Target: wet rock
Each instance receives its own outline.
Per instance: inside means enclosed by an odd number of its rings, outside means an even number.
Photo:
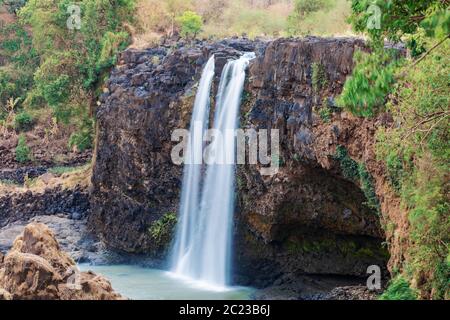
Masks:
[[[160,254],[148,231],[149,227],[164,214],[177,211],[181,183],[182,167],[173,165],[171,158],[172,141],[171,136],[174,129],[187,128],[189,123],[191,110],[202,69],[211,54],[215,54],[218,58],[215,85],[218,85],[221,69],[228,59],[236,57],[240,54],[235,48],[251,49],[255,47],[255,43],[247,40],[241,41],[230,40],[217,43],[205,43],[199,42],[193,46],[177,43],[178,49],[127,50],[121,56],[122,64],[113,70],[108,85],[108,93],[104,94],[97,116],[99,127],[97,138],[99,142],[93,176],[92,213],[89,217],[89,223],[93,229],[110,248],[130,253],[151,253]],[[141,65],[145,61],[153,61],[156,55],[160,63]]]
[[[196,42],[193,46],[177,45],[177,49],[164,50],[159,65],[140,66],[143,60],[150,58],[147,50],[129,52],[121,59],[123,63],[112,72],[108,88],[98,112],[97,149],[93,176],[92,207],[89,223],[105,242],[108,247],[131,253],[147,253],[160,255],[148,231],[149,227],[165,213],[177,211],[181,187],[182,167],[174,165],[171,160],[172,143],[171,136],[174,129],[188,128],[196,90],[203,66],[213,52],[216,57],[216,77],[212,87],[217,88],[222,68],[228,59],[235,58],[244,51],[254,50],[258,57],[250,63],[241,113],[242,128],[265,129],[279,129],[281,150],[279,159],[280,171],[274,176],[261,176],[260,166],[239,166],[237,174],[238,198],[235,219],[234,264],[237,282],[265,288],[287,274],[311,274],[365,276],[368,265],[386,266],[386,251],[381,248],[383,234],[377,214],[365,205],[366,199],[358,184],[345,178],[333,157],[337,144],[348,145],[351,130],[344,131],[340,124],[345,120],[334,118],[332,123],[324,124],[314,112],[317,103],[325,100],[332,106],[353,66],[353,53],[364,46],[363,40],[353,39],[327,39],[310,37],[302,39],[280,39],[268,42],[243,39],[231,39],[213,43]],[[319,90],[313,88],[313,63],[321,64],[326,76],[326,84]],[[131,84],[134,76],[136,85]]]

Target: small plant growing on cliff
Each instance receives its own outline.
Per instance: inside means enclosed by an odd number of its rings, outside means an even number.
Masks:
[[[322,104],[318,112],[321,119],[326,123],[330,122],[332,118],[333,112],[333,110],[330,105],[327,98],[324,98],[322,102]]]
[[[162,246],[166,244],[170,241],[174,228],[177,222],[177,215],[171,212],[170,213],[166,213],[163,217],[156,221],[152,223],[148,231],[150,235],[157,245],[158,246]]]
[[[328,81],[326,71],[323,65],[319,63],[314,62],[312,65],[312,85],[313,89],[316,94],[319,93],[320,90],[326,86]]]
[[[192,39],[195,39],[198,34],[201,30],[203,26],[203,22],[201,16],[192,11],[186,11],[181,16],[177,18],[177,22],[180,24],[181,28],[181,35],[186,38],[192,37]]]
[[[370,208],[376,210],[379,215],[381,210],[379,201],[375,191],[375,188],[373,178],[368,171],[364,163],[360,163],[358,167],[358,171],[360,180],[361,187],[366,197],[367,201],[366,205]]]
[[[417,295],[410,287],[407,281],[401,276],[398,276],[390,282],[389,286],[384,293],[380,296],[380,300],[417,300]]]
[[[343,146],[338,146],[334,158],[336,160],[340,163],[340,166],[344,177],[355,182],[359,184],[367,200],[366,206],[374,210],[378,213],[380,213],[380,204],[378,198],[376,194],[375,189],[373,178],[368,171],[364,163],[359,163],[353,160],[348,154],[347,149]]]
[[[358,163],[351,158],[348,154],[348,153],[347,149],[343,146],[337,146],[336,151],[336,155],[335,153],[334,159],[338,161],[340,164],[341,169],[344,176],[346,178],[353,181],[357,181],[358,175],[359,177],[358,167]]]
[[[18,139],[18,144],[15,151],[16,155],[16,160],[20,163],[24,163],[29,161],[30,159],[30,149],[27,145],[26,142],[26,138],[24,134],[21,134]]]

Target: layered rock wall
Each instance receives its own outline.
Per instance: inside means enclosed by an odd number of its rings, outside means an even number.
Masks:
[[[172,148],[171,135],[174,129],[188,127],[197,85],[204,64],[212,53],[216,54],[216,88],[221,70],[227,59],[234,58],[244,51],[256,51],[257,57],[251,64],[242,103],[241,127],[255,129],[280,129],[281,146],[280,169],[275,176],[262,176],[258,166],[239,166],[237,173],[238,198],[235,218],[234,254],[236,282],[264,286],[284,277],[295,277],[301,274],[320,274],[354,276],[364,276],[368,266],[373,264],[386,265],[387,256],[381,245],[383,234],[377,213],[369,207],[360,185],[345,176],[334,156],[338,145],[350,146],[357,137],[348,136],[360,122],[346,121],[346,115],[336,112],[330,122],[325,122],[317,115],[325,104],[334,110],[335,100],[353,66],[353,54],[358,48],[365,49],[362,40],[306,38],[302,39],[282,39],[270,42],[239,40],[229,40],[216,43],[204,43],[176,48],[161,47],[142,51],[129,50],[123,53],[120,63],[112,73],[98,112],[97,143],[93,179],[91,225],[111,248],[134,253],[155,253],[159,250],[148,231],[152,223],[168,212],[176,212],[181,188],[182,168],[173,164],[170,157]]]

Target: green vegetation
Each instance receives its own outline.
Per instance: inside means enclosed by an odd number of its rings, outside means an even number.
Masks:
[[[86,116],[79,120],[79,126],[78,124],[79,130],[76,132],[72,133],[69,139],[68,143],[68,147],[72,149],[75,148],[79,151],[84,151],[84,150],[92,148],[93,144],[92,138],[94,135],[94,123],[92,119]]]
[[[380,160],[385,160],[388,177],[394,191],[400,195],[404,207],[408,209],[411,228],[409,237],[412,244],[409,249],[409,258],[405,266],[405,279],[420,279],[426,276],[428,280],[420,286],[422,294],[428,295],[433,291],[433,298],[445,298],[449,293],[450,265],[448,261],[448,251],[450,220],[448,213],[450,207],[446,189],[450,155],[449,140],[450,136],[448,107],[450,103],[448,88],[449,75],[448,68],[449,59],[447,53],[450,47],[448,43],[433,52],[412,70],[410,66],[399,70],[398,75],[405,75],[396,85],[392,100],[387,104],[387,108],[394,117],[394,121],[400,122],[401,126],[394,128],[383,128],[378,131],[377,153]]]
[[[16,148],[16,160],[21,163],[24,163],[30,161],[30,150],[26,143],[26,138],[24,134],[19,135],[18,144]]]
[[[323,105],[321,109],[320,107],[319,114],[320,118],[326,123],[330,122],[330,121],[332,117],[332,112],[330,108],[326,105],[324,107]]]
[[[312,77],[311,75],[312,81],[312,85],[313,89],[316,94],[323,88],[327,85],[328,80],[325,68],[322,64],[315,62],[311,65],[312,71]]]
[[[167,245],[170,241],[175,226],[177,222],[177,215],[171,212],[170,213],[166,213],[163,217],[153,223],[148,230],[150,235],[155,242],[158,247]]]
[[[58,176],[68,173],[76,172],[82,170],[86,170],[90,168],[91,164],[90,163],[82,166],[64,167],[65,166],[59,167],[54,167],[49,169],[48,172]]]
[[[380,213],[380,204],[378,198],[376,194],[373,178],[368,171],[364,163],[360,163],[358,166],[358,172],[361,188],[367,200],[366,205],[370,208],[374,210],[378,213]]]
[[[385,292],[380,296],[380,300],[417,300],[417,295],[410,287],[407,281],[401,276],[398,276],[389,282],[389,286]]]
[[[395,66],[399,63],[392,59],[392,54],[388,53],[376,54],[370,54],[357,51],[354,57],[356,65],[351,76],[345,83],[342,94],[337,101],[338,105],[344,109],[349,111],[355,115],[365,117],[373,117],[383,108],[387,95],[391,91],[394,80],[394,74]]]
[[[194,12],[190,11],[186,11],[181,16],[177,18],[177,22],[180,24],[181,28],[181,35],[186,38],[190,37],[195,38],[199,32],[200,32],[203,25],[202,19],[199,15]]]
[[[336,151],[334,158],[336,160],[340,163],[340,166],[344,177],[348,179],[353,181],[357,181],[359,174],[358,167],[359,167],[357,162],[352,159],[348,154],[348,153],[347,149],[343,146],[337,146]]]
[[[372,258],[388,258],[389,256],[387,250],[376,245],[372,245],[365,243],[359,243],[352,239],[343,239],[336,237],[332,237],[326,238],[299,239],[293,238],[288,239],[284,244],[285,248],[292,254],[305,253],[314,253],[337,252],[341,253],[347,256],[363,259]]]
[[[188,11],[194,12],[202,18],[203,27],[199,35],[204,38],[218,38],[239,35],[246,35],[251,38],[259,36],[279,36],[312,34],[319,35],[338,35],[347,34],[350,29],[345,19],[350,13],[350,6],[348,0],[209,0],[139,0],[137,6],[138,33],[137,37],[138,41],[156,41],[160,34],[170,35],[182,29],[178,18]]]
[[[327,123],[330,122],[333,116],[333,113],[341,111],[340,110],[340,108],[334,104],[333,100],[329,98],[325,97],[323,99],[321,104],[316,111],[319,115],[323,122]]]
[[[306,18],[312,14],[320,11],[324,11],[326,12],[333,6],[333,2],[330,0],[294,0],[294,8],[292,14],[288,18],[288,31],[290,34],[301,33],[302,31],[302,23]]]
[[[95,107],[96,97],[109,68],[114,65],[118,51],[127,47],[129,36],[125,30],[124,23],[132,20],[135,0],[118,0],[113,2],[101,0],[84,0],[76,3],[80,8],[80,28],[68,28],[69,18],[75,13],[67,11],[72,2],[67,0],[28,0],[17,12],[18,21],[2,29],[0,36],[7,39],[0,44],[0,53],[8,57],[9,64],[5,67],[0,68],[0,104],[4,105],[9,97],[20,98],[17,110],[24,110],[16,116],[18,126],[29,125],[28,111],[35,109],[35,113],[50,108],[59,126],[76,127],[68,145],[76,145],[80,151],[92,146],[92,127],[91,108]]]
[[[31,115],[26,111],[22,111],[22,112],[17,114],[15,117],[14,122],[14,126],[17,131],[21,131],[30,129],[33,123],[33,119]]]
[[[286,30],[287,34],[292,36],[313,34],[318,35],[340,35],[349,33],[349,28],[345,20],[345,19],[350,13],[350,8],[348,0],[294,0],[294,7],[287,19]]]
[[[386,299],[415,298],[449,299],[450,295],[450,274],[449,235],[450,225],[448,189],[448,182],[450,151],[449,111],[450,99],[448,88],[449,80],[449,53],[450,15],[447,1],[434,0],[428,1],[411,1],[406,5],[401,1],[391,1],[353,0],[350,21],[356,31],[365,33],[369,36],[372,54],[360,54],[357,58],[357,65],[353,74],[348,80],[339,101],[342,106],[358,116],[372,117],[383,111],[388,111],[393,117],[394,125],[378,130],[376,147],[379,160],[385,163],[386,175],[392,187],[392,191],[399,195],[403,208],[407,211],[410,225],[408,230],[399,230],[405,233],[405,260],[394,267],[400,272],[382,298]],[[383,47],[384,39],[406,42],[412,56],[399,63],[392,62],[392,53]],[[377,16],[374,8],[368,9],[373,3],[378,6],[382,14]],[[394,222],[386,221],[392,230],[397,228]],[[390,230],[391,234],[398,231]]]
[[[374,210],[378,213],[380,213],[380,206],[378,198],[376,194],[375,189],[373,178],[368,171],[364,163],[358,163],[351,158],[348,154],[348,152],[344,146],[338,146],[334,158],[336,160],[340,163],[341,170],[345,178],[353,181],[359,184],[367,200],[366,204],[369,208]]]

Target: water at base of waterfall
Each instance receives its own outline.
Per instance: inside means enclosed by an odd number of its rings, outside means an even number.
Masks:
[[[81,272],[90,270],[96,273],[105,276],[111,283],[115,291],[128,298],[135,300],[246,300],[250,298],[254,290],[246,287],[229,287],[225,290],[216,290],[207,286],[203,286],[198,282],[173,276],[170,272],[156,269],[145,268],[138,266],[126,265],[93,266],[86,264],[79,265]]]

